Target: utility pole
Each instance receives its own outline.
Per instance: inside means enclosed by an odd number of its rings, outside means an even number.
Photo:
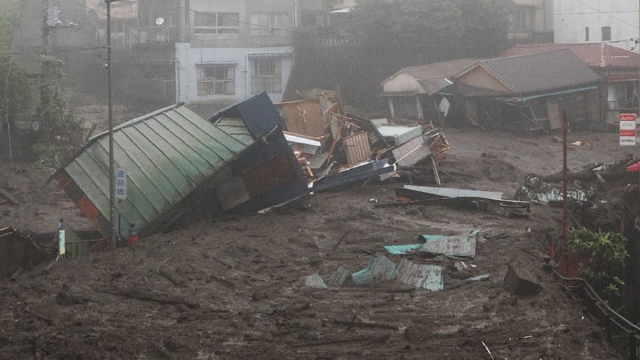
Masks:
[[[569,201],[568,196],[568,127],[569,127],[567,115],[567,111],[566,108],[563,112],[563,260],[564,276],[569,277],[569,243],[568,239],[569,235],[569,216],[568,212],[569,210],[568,205]]]
[[[111,229],[111,240],[113,249],[117,247],[117,238],[115,222],[116,217],[115,202],[115,167],[114,152],[113,115],[112,92],[112,66],[111,62],[112,58],[111,35],[111,3],[116,0],[105,0],[107,9],[107,51],[108,101],[108,115],[109,137],[109,182],[110,194],[109,199],[110,203],[109,208]]]

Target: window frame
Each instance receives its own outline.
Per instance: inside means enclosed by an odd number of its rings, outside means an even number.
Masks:
[[[237,64],[196,64],[196,70],[197,94],[199,97],[212,96],[232,96],[236,95],[236,72]],[[218,78],[217,70],[226,69],[227,78]],[[207,70],[213,71],[215,77],[206,77],[206,72],[202,78],[200,68],[204,74]],[[213,93],[203,90],[204,86],[211,86],[213,89]],[[218,92],[218,86],[222,87],[222,91]]]
[[[267,57],[263,58],[258,57],[258,58],[251,59],[251,94],[257,94],[265,91],[271,94],[279,94],[284,93],[282,75],[282,58],[276,57],[271,58]],[[268,73],[261,71],[266,67],[259,65],[267,61],[272,62],[268,67],[270,71]]]
[[[240,35],[240,12],[195,12],[194,19],[193,31],[195,35]],[[215,23],[212,25],[208,22],[212,19],[208,17],[206,23],[209,25],[198,25],[199,20],[199,16],[211,17],[215,19]],[[225,19],[229,24],[223,25],[219,24]],[[231,20],[230,15],[235,18]],[[234,21],[237,24],[232,25]]]
[[[260,12],[258,13],[253,13],[250,15],[251,19],[250,23],[250,34],[253,36],[267,36],[282,35],[286,34],[289,28],[289,13],[285,12]],[[277,21],[275,16],[284,16],[285,22],[284,27],[276,27],[275,25]],[[265,19],[254,19],[254,17],[265,17]]]

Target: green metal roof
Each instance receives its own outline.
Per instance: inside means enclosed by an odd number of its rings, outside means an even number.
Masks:
[[[128,177],[127,199],[121,203],[120,215],[122,219],[121,232],[127,233],[127,223],[135,223],[142,232],[150,224],[170,211],[176,211],[176,205],[200,186],[237,154],[247,148],[249,144],[243,143],[198,115],[183,105],[178,104],[130,121],[114,129],[114,153],[116,167],[126,168]],[[63,168],[105,218],[109,219],[109,182],[108,133],[103,133],[92,138],[80,154]]]
[[[222,118],[216,122],[215,125],[244,144],[249,145],[253,143],[254,141],[242,119],[226,118]]]

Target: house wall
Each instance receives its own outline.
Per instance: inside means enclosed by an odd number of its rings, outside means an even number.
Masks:
[[[513,92],[492,75],[480,66],[478,66],[470,71],[459,78],[456,82],[466,85],[490,90],[495,91],[506,94],[512,94]]]
[[[415,79],[414,77],[408,74],[401,72],[383,83],[383,91],[386,93],[409,92],[419,93],[423,92],[422,88]]]
[[[176,72],[177,76],[176,95],[178,101],[190,104],[214,104],[222,106],[232,104],[252,97],[251,90],[252,79],[251,74],[251,62],[256,58],[269,58],[274,57],[280,59],[281,70],[282,92],[278,93],[270,93],[269,96],[274,103],[282,102],[283,93],[291,74],[294,62],[294,51],[293,47],[219,48],[193,48],[191,44],[176,44]],[[235,95],[220,95],[198,96],[198,83],[197,66],[208,64],[230,65],[235,67],[234,77],[235,87]]]
[[[554,11],[554,23],[555,43],[571,44],[584,43],[598,43],[603,42],[602,35],[602,27],[611,27],[611,45],[630,50],[632,48],[637,47],[631,39],[638,39],[638,14],[639,4],[637,0],[583,0],[579,1],[569,0],[555,0]],[[586,27],[589,27],[589,40],[586,40]]]

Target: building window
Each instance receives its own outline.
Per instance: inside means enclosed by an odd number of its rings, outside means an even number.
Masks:
[[[197,84],[198,96],[223,95],[235,95],[235,66],[225,65],[199,65],[197,68]]]
[[[256,94],[265,91],[268,93],[282,93],[282,70],[281,59],[254,59],[252,62],[252,84],[251,88],[252,94]]]
[[[288,28],[288,13],[256,13],[251,15],[251,35],[276,35],[285,34]]]
[[[512,25],[512,30],[518,32],[529,32],[533,31],[534,7],[517,7],[513,16]]]
[[[585,27],[585,40],[586,42],[590,41],[590,38],[589,27]]]
[[[611,36],[611,27],[602,27],[602,41],[611,41],[612,37]]]
[[[226,12],[210,13],[196,12],[194,19],[194,34],[216,34],[220,35],[227,34],[240,34],[239,17],[239,13]]]

